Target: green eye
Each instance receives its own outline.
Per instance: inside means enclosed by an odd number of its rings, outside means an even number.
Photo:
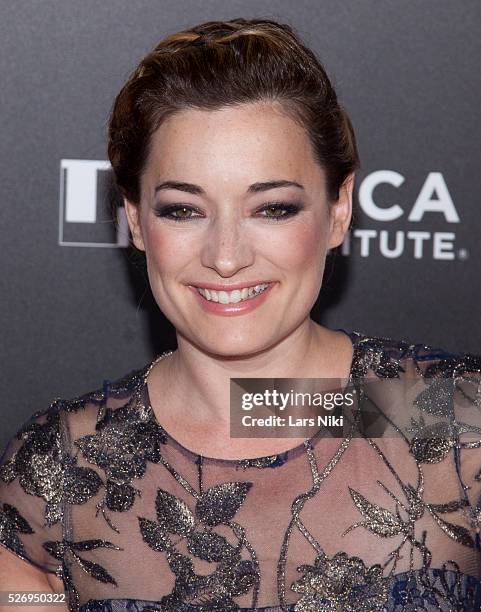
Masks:
[[[188,208],[184,207],[182,207],[172,212],[178,213],[182,213],[174,215],[174,217],[181,218],[188,218],[191,216],[192,210]]]
[[[280,217],[285,215],[285,209],[278,207],[274,206],[270,206],[265,209],[266,213],[268,211],[274,213],[266,216],[276,217]]]
[[[299,211],[303,208],[301,205],[289,203],[273,203],[265,206],[258,212],[263,213],[268,213],[266,214],[262,214],[261,216],[270,220],[278,221],[289,218],[299,213]]]
[[[155,211],[156,216],[160,217],[164,217],[179,222],[197,218],[198,215],[194,216],[193,214],[195,211],[194,209],[188,206],[182,205],[169,205]]]

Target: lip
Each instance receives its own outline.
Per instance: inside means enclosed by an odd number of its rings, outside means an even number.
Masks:
[[[206,300],[197,290],[195,286],[189,285],[189,289],[193,292],[199,304],[204,311],[208,313],[224,316],[235,316],[245,314],[251,312],[261,305],[268,297],[273,288],[277,285],[277,282],[271,282],[270,286],[258,295],[249,299],[235,303],[223,304],[216,302]],[[237,288],[249,287],[254,285],[241,285],[237,284],[231,286],[233,290]],[[216,289],[216,285],[208,285],[204,288],[211,288],[215,290],[227,290],[225,289]],[[261,281],[255,284],[262,284]]]

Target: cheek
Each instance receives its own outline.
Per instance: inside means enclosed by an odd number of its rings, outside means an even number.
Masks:
[[[144,241],[147,261],[151,271],[157,275],[168,275],[181,268],[188,261],[192,259],[192,248],[191,241],[187,238],[187,234],[181,231],[163,231],[160,226],[148,228],[144,237]]]
[[[325,237],[314,224],[300,223],[285,228],[283,232],[272,233],[270,239],[265,241],[266,247],[271,253],[275,253],[275,260],[279,266],[287,270],[297,269],[302,268],[305,272],[310,268],[318,270],[323,261],[323,257],[325,250]]]

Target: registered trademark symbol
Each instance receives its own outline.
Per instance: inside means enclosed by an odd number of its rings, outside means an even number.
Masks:
[[[464,248],[460,248],[458,251],[458,257],[459,259],[464,260],[468,259],[469,255],[469,251],[468,250]]]

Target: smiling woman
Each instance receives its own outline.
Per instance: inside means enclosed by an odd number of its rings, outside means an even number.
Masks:
[[[253,102],[234,105],[216,110],[190,109],[171,114],[151,136],[149,153],[141,178],[140,203],[132,202],[126,195],[125,204],[135,246],[145,252],[150,283],[157,302],[183,339],[212,354],[238,357],[261,352],[283,341],[282,354],[296,335],[303,338],[297,350],[304,352],[308,350],[313,322],[305,317],[319,294],[327,250],[340,244],[350,222],[352,194],[352,179],[343,185],[336,201],[329,201],[325,172],[316,160],[306,130],[283,111],[280,103]],[[342,334],[335,333],[329,343],[346,355],[334,371],[326,368],[324,376],[348,376],[349,352]],[[206,312],[215,315],[252,314],[249,318],[237,319],[236,323],[217,316],[206,317]],[[209,401],[209,411],[226,412],[218,398],[214,405]],[[256,288],[256,296],[248,295],[249,288]],[[272,316],[272,305],[275,301],[276,318]]]
[[[82,396],[53,402],[47,410],[34,414],[8,446],[0,462],[0,571],[5,589],[11,583],[16,558],[24,559],[17,572],[28,575],[27,562],[62,579],[70,611],[238,611],[479,610],[481,605],[480,558],[481,486],[480,357],[341,329],[333,330],[315,323],[309,315],[320,292],[327,255],[342,243],[351,221],[354,174],[359,164],[353,129],[320,62],[287,25],[265,20],[238,20],[209,22],[164,38],[140,63],[115,99],[109,123],[108,152],[124,203],[134,247],[145,255],[149,283],[158,306],[176,328],[177,349],[158,355],[151,363]],[[263,416],[254,410],[248,418],[265,428],[272,422],[274,434],[231,436],[231,379],[287,380],[296,388],[350,391],[354,409],[342,413],[341,438],[302,413]],[[282,434],[283,421],[305,425]]]

